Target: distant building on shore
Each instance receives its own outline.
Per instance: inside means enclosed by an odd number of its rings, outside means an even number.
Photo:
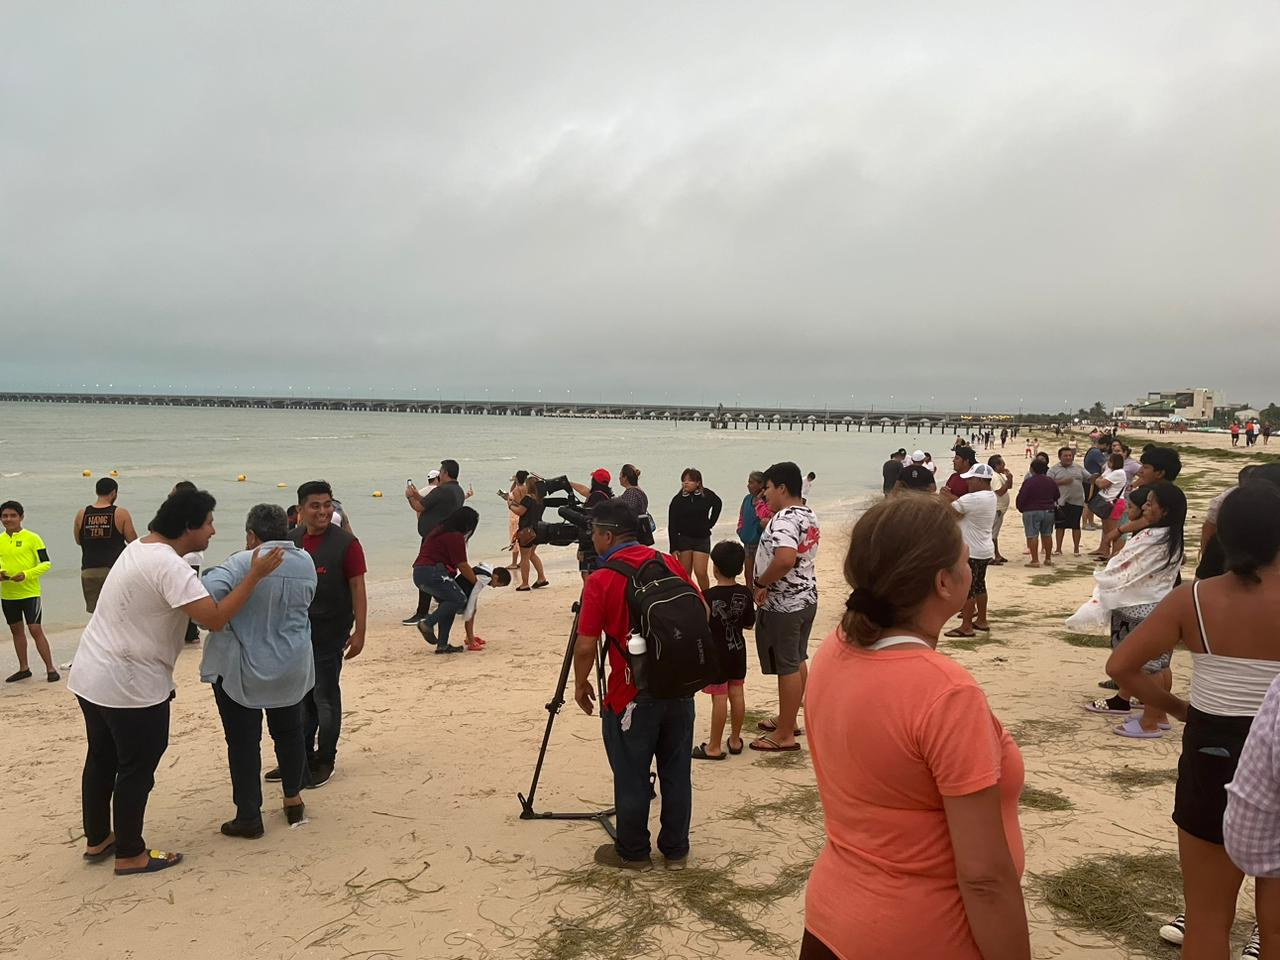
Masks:
[[[1132,420],[1158,420],[1176,417],[1189,422],[1207,422],[1214,419],[1216,409],[1225,402],[1220,391],[1206,388],[1185,388],[1176,390],[1154,391],[1124,407],[1124,418]]]

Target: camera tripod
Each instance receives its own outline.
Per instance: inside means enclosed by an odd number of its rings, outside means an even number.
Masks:
[[[520,816],[521,820],[584,820],[595,821],[615,840],[616,831],[610,819],[616,813],[613,807],[601,811],[569,812],[539,812],[534,810],[534,800],[545,758],[555,718],[565,703],[565,692],[570,672],[572,668],[577,637],[582,595],[573,605],[574,616],[556,688],[552,698],[545,706],[548,716],[528,795],[517,793],[522,809]],[[602,658],[597,657],[597,682],[598,696],[603,700],[604,684]]]

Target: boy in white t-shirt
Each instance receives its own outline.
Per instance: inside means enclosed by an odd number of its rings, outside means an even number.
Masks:
[[[997,496],[990,488],[995,471],[988,464],[976,464],[960,477],[968,483],[969,492],[955,500],[951,505],[960,516],[961,532],[969,553],[968,560],[972,575],[972,583],[962,611],[962,623],[960,627],[947,632],[945,636],[955,638],[973,638],[976,630],[988,631],[986,572],[995,554],[992,532],[997,510]]]
[[[467,596],[467,604],[462,613],[466,638],[465,649],[475,653],[485,648],[485,641],[474,634],[474,623],[480,595],[488,587],[498,588],[508,586],[512,581],[511,571],[503,566],[495,569],[486,564],[476,564],[472,569],[476,576],[474,584],[460,575],[456,579],[459,585]]]

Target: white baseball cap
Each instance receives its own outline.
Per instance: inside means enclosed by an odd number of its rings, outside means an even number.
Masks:
[[[925,453],[920,450],[916,450],[911,455],[910,459],[916,463],[922,463],[925,459]]]
[[[987,464],[978,463],[971,467],[969,471],[960,475],[962,479],[980,479],[991,480],[994,475],[993,469]]]
[[[433,469],[428,472],[427,476],[427,480],[429,481],[438,479],[440,475],[440,471],[437,469]]]

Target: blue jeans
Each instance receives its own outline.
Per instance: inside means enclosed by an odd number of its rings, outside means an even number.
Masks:
[[[414,567],[414,583],[420,590],[439,601],[437,608],[425,617],[425,623],[436,630],[437,645],[442,647],[447,645],[451,628],[457,614],[466,608],[467,598],[453,576],[442,565]]]
[[[624,717],[607,708],[602,709],[603,738],[613,774],[617,837],[614,849],[625,860],[644,860],[650,856],[651,849],[648,825],[650,804],[649,766],[656,759],[661,795],[660,830],[657,841],[658,848],[667,859],[681,859],[688,854],[692,807],[691,756],[695,711],[693,698],[658,700],[640,694],[631,710],[629,729],[621,729]]]
[[[333,654],[314,654],[315,686],[305,696],[303,702],[305,710],[303,736],[307,762],[313,764],[318,762],[332,764],[336,762],[336,752],[341,726],[342,707],[339,681],[343,660],[341,651]]]

